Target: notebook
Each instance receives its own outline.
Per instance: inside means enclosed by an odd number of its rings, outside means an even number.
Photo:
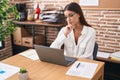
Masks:
[[[70,65],[78,59],[73,57],[64,56],[64,54],[63,50],[59,49],[51,48],[46,46],[38,45],[35,44],[34,47],[37,53],[40,60],[46,62],[52,63],[64,66],[69,66]]]

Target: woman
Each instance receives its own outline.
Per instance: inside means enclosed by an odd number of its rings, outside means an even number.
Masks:
[[[74,2],[71,3],[65,6],[64,10],[64,14],[66,18],[67,24],[66,26],[61,29],[57,37],[54,42],[50,45],[50,47],[55,48],[56,48],[60,49],[63,44],[64,44],[64,53],[67,57],[68,56],[74,57],[81,58],[93,59],[93,52],[95,41],[96,32],[95,31],[85,20],[83,13],[79,5],[80,4],[78,4]]]

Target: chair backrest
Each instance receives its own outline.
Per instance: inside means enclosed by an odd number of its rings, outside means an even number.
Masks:
[[[98,45],[96,41],[95,44],[93,54],[93,60],[96,60],[97,53],[98,49]]]

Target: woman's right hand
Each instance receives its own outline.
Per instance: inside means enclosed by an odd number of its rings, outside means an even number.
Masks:
[[[65,36],[67,37],[67,36],[72,30],[72,26],[73,25],[69,24],[67,25],[66,25],[64,33]]]

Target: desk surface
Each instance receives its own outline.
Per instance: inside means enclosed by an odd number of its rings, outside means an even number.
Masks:
[[[88,62],[97,63],[98,65],[98,66],[92,79],[83,78],[79,77],[69,76],[65,74],[70,67],[71,66],[67,67],[58,65],[45,62],[40,61],[38,60],[34,61],[30,59],[24,57],[20,55],[17,55],[13,56],[4,60],[1,61],[1,62],[9,64],[20,67],[23,67],[27,69],[29,73],[29,80],[98,80],[98,78],[104,75],[104,63],[102,62],[96,61],[85,59],[79,59],[79,61]],[[16,74],[11,77],[6,80],[18,80],[18,75]]]
[[[52,24],[45,22],[41,22],[29,21],[13,21],[13,23],[23,25],[33,25],[40,26],[38,25],[43,26],[47,26],[52,27],[50,26],[55,27],[62,27],[66,25],[64,23],[58,24]]]

